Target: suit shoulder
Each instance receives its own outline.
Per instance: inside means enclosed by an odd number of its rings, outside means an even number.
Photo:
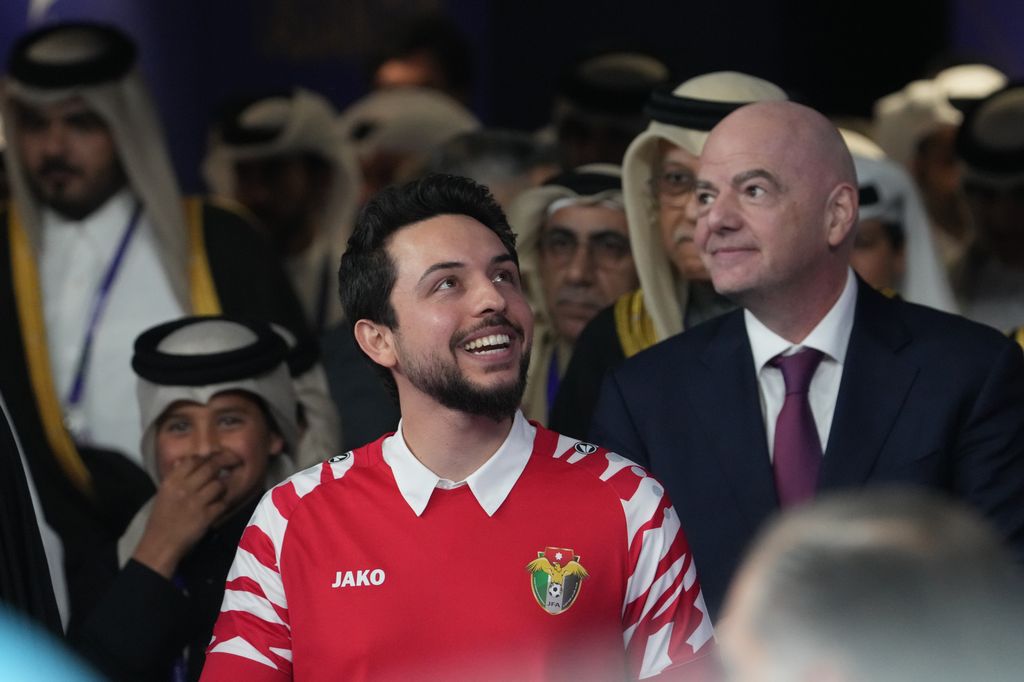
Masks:
[[[886,299],[887,308],[901,320],[910,331],[915,341],[926,341],[955,350],[971,351],[981,353],[998,351],[1015,344],[1013,340],[994,328],[968,319],[960,315],[944,312],[925,306],[901,300]]]
[[[688,362],[703,352],[714,339],[724,333],[732,333],[738,324],[738,330],[743,331],[741,311],[733,311],[709,320],[670,337],[638,353],[624,362],[616,373],[623,377],[639,375],[649,380],[665,374],[666,368]]]

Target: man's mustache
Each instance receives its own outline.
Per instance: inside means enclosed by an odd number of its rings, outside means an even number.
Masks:
[[[48,175],[54,173],[77,174],[81,174],[81,169],[70,164],[62,158],[57,157],[53,158],[44,159],[37,171],[39,175]]]
[[[524,338],[524,332],[521,326],[514,323],[505,316],[501,314],[493,314],[483,320],[472,328],[458,333],[456,337],[452,339],[451,346],[453,350],[462,345],[465,339],[482,330],[493,327],[510,327],[521,339]]]

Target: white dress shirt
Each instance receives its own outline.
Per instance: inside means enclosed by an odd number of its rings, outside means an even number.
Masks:
[[[395,434],[387,438],[382,444],[382,457],[392,470],[399,491],[418,517],[423,514],[435,489],[450,489],[467,484],[474,496],[488,516],[493,516],[510,492],[525,468],[533,451],[536,428],[527,421],[521,411],[516,411],[510,432],[502,444],[488,460],[463,481],[455,482],[440,477],[427,468],[411,451],[404,439],[401,421]]]
[[[130,366],[135,338],[145,329],[184,314],[170,287],[150,222],[143,211],[108,296],[106,308],[96,328],[80,408],[86,431],[75,439],[119,451],[140,463],[140,415],[135,392],[136,378]],[[77,370],[96,294],[136,206],[133,193],[125,188],[82,221],[72,221],[46,208],[42,211],[43,245],[40,261],[40,274],[47,342],[54,384],[63,407],[67,410],[70,390]]]
[[[805,348],[811,348],[823,352],[823,357],[810,383],[808,397],[823,452],[826,448],[833,418],[842,376],[846,353],[853,324],[857,293],[856,279],[851,268],[841,296],[825,316],[800,344],[793,344],[773,332],[764,325],[748,310],[744,311],[745,324],[752,351],[770,457],[774,457],[774,437],[776,422],[785,400],[785,385],[781,370],[767,364],[771,359],[779,355],[791,355]]]

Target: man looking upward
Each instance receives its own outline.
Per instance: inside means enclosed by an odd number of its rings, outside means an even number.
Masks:
[[[339,271],[341,298],[360,348],[397,388],[402,418],[397,432],[296,475],[264,496],[240,542],[204,671],[203,680],[436,679],[638,679],[663,674],[692,678],[704,668],[712,637],[694,567],[678,519],[660,484],[627,459],[529,423],[519,410],[533,331],[533,318],[521,288],[514,238],[505,217],[486,189],[464,178],[430,175],[424,180],[381,192],[362,212]]]

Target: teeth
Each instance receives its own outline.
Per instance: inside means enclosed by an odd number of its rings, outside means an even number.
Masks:
[[[477,349],[497,347],[507,347],[510,343],[510,337],[506,334],[496,334],[483,337],[477,339],[464,345],[464,349],[468,351],[476,351]]]

